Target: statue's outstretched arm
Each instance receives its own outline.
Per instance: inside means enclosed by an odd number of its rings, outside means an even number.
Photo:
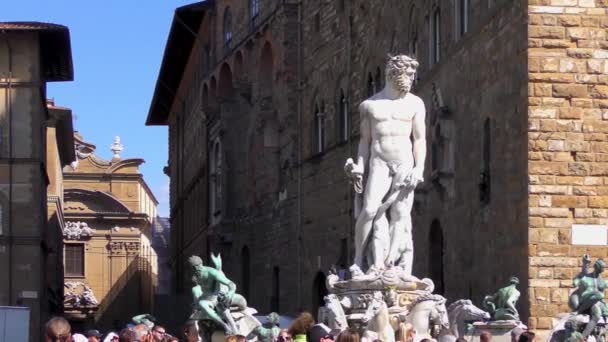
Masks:
[[[214,277],[216,281],[217,281],[221,284],[226,286],[230,289],[228,294],[231,299],[232,295],[236,292],[236,284],[230,280],[225,276],[223,272],[218,271],[214,269],[213,268],[210,272]]]

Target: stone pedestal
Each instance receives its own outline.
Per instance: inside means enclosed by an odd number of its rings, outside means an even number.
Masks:
[[[493,342],[511,342],[511,332],[515,327],[522,326],[522,323],[519,321],[506,320],[504,321],[477,322],[473,323],[473,327],[472,331],[468,332],[465,337],[469,342],[480,342],[479,336],[481,332],[486,331],[491,333]]]
[[[325,299],[326,305],[319,310],[319,321],[334,329],[343,330],[349,327],[359,330],[362,336],[371,340],[379,339],[385,342],[393,342],[400,323],[411,323],[417,331],[420,338],[430,336],[433,325],[447,325],[447,311],[445,307],[445,298],[432,294],[433,284],[429,279],[420,280],[411,276],[404,276],[396,270],[390,269],[379,274],[357,279],[345,281],[339,281],[337,275],[329,275],[327,281],[327,286],[330,293]]]

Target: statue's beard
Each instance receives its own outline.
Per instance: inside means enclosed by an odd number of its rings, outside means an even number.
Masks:
[[[412,80],[410,77],[404,76],[400,76],[402,77],[396,77],[391,79],[391,84],[394,89],[395,90],[402,96],[407,94],[411,89],[412,84]]]

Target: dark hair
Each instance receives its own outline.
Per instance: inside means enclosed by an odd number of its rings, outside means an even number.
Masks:
[[[420,340],[420,342],[431,342],[431,340],[427,338],[423,338],[425,339]]]
[[[518,342],[531,342],[535,340],[535,333],[528,331],[524,331],[519,337],[519,338]]]
[[[480,341],[483,342],[487,342],[491,341],[492,337],[492,335],[489,331],[485,330],[480,333]]]
[[[457,342],[467,342],[465,338],[463,337],[459,337],[454,341]]]
[[[120,331],[119,336],[119,342],[135,342],[137,339],[137,334],[133,331],[129,329],[124,329]]]
[[[348,328],[340,333],[337,338],[336,342],[360,342],[360,337],[357,331],[351,328]]]
[[[315,323],[314,317],[308,312],[302,312],[291,324],[289,327],[288,332],[291,336],[295,337],[297,335],[306,334],[307,332]]]

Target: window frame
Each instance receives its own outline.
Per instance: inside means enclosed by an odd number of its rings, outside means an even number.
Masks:
[[[431,52],[430,57],[432,65],[439,63],[441,59],[441,12],[439,6],[433,10],[430,25],[430,31],[431,45],[430,43]]]
[[[64,245],[63,261],[64,263],[64,274],[66,278],[86,278],[86,247],[84,242],[65,242]],[[68,260],[67,255],[68,257],[67,249],[68,251],[68,247],[76,247],[81,248],[81,272],[75,273],[69,273],[68,268]]]
[[[348,97],[345,94],[344,90],[340,88],[340,96],[338,99],[338,111],[337,111],[339,118],[338,122],[339,126],[338,134],[340,143],[347,143],[350,139],[350,131],[351,127],[349,111]]]
[[[232,20],[232,14],[230,6],[227,6],[224,11],[223,20],[222,25],[223,23],[223,40],[224,48],[227,50],[231,48],[232,44],[233,35]]]
[[[325,138],[326,131],[325,123],[326,116],[323,103],[322,105],[315,104],[314,119],[314,155],[321,154],[325,153],[326,137]]]

